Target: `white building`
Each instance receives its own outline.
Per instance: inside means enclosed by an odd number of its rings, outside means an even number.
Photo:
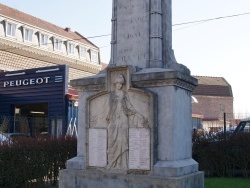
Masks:
[[[1,58],[0,66],[0,70],[5,71],[26,69],[65,64],[69,65],[69,80],[91,75],[98,73],[101,69],[100,57],[99,52],[99,48],[77,32],[70,31],[70,28],[62,28],[41,19],[32,16],[7,6],[0,4],[0,60]]]

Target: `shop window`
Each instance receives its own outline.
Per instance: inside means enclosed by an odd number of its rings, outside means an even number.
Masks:
[[[62,40],[57,38],[54,38],[54,50],[61,51],[62,47]]]
[[[48,41],[48,35],[41,33],[40,36],[40,46],[45,47],[47,47]]]
[[[31,42],[32,42],[33,32],[33,30],[26,28],[24,28],[24,41]]]
[[[15,104],[14,109],[14,118],[13,123],[10,123],[9,127],[9,131],[13,133],[17,133],[20,134],[20,133],[28,135],[35,138],[41,136],[42,133],[48,132],[49,128],[48,113],[48,103],[29,103],[25,104]]]
[[[8,22],[6,22],[6,36],[15,37],[16,35],[16,24]]]
[[[69,55],[73,55],[74,54],[74,50],[75,46],[73,43],[68,43],[68,53]]]
[[[98,52],[94,51],[91,51],[91,62],[93,62],[97,63],[98,61]]]
[[[86,59],[87,51],[88,50],[84,47],[79,47],[79,54],[80,58]]]

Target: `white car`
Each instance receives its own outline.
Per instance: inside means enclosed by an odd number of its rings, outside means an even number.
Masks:
[[[0,143],[6,141],[10,140],[9,139],[8,135],[4,133],[0,132]]]

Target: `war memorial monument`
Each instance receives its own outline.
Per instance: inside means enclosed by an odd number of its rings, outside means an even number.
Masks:
[[[71,81],[71,85],[79,91],[79,107],[77,156],[67,161],[66,169],[60,171],[59,182],[59,188],[195,188],[204,188],[204,174],[198,170],[198,163],[192,159],[192,129],[191,106],[191,94],[197,84],[197,80],[191,76],[188,68],[176,62],[172,48],[172,15],[171,0],[113,0],[112,17],[111,58],[109,66],[99,74],[93,76]]]

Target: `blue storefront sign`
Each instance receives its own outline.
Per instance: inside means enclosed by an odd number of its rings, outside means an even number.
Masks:
[[[0,112],[1,120],[5,122],[6,132],[12,132],[27,133],[34,137],[35,137],[41,134],[49,134],[57,136],[66,134],[68,124],[68,120],[73,117],[68,117],[69,107],[71,111],[72,102],[65,97],[68,92],[68,65],[59,65],[61,66],[44,67],[33,69],[29,69],[17,71],[13,71],[0,73]]]

